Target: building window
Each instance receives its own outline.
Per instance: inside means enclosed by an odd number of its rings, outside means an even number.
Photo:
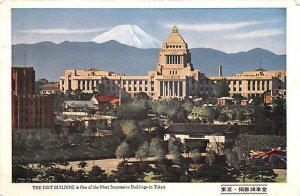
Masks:
[[[71,80],[68,80],[68,89],[71,90]]]

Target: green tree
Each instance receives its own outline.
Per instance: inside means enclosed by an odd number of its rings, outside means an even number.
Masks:
[[[245,120],[245,116],[242,111],[240,111],[240,110],[236,112],[236,119],[240,121],[241,122]]]
[[[116,154],[117,158],[123,158],[123,160],[124,162],[127,157],[128,159],[131,153],[131,151],[130,147],[126,141],[125,141],[121,143],[118,147],[115,154]]]
[[[40,93],[42,90],[41,86],[42,86],[47,83],[48,83],[48,80],[47,80],[43,78],[44,79],[39,79],[39,80],[35,82],[35,92],[36,94],[40,94]]]
[[[74,99],[77,100],[84,100],[85,96],[85,95],[81,89],[77,89],[73,91]]]
[[[91,171],[89,173],[87,177],[87,181],[90,182],[103,182],[107,179],[107,175],[105,174],[105,170],[101,169],[99,166],[93,166]]]
[[[201,154],[199,149],[195,149],[191,151],[192,156],[191,157],[194,163],[199,163],[199,162],[201,159]]]
[[[54,104],[53,102],[54,108],[54,112],[58,113],[62,113],[64,108],[63,107],[64,102],[65,100],[65,96],[63,92],[58,92],[60,93],[57,93],[53,95],[54,99]]]
[[[169,119],[174,123],[183,123],[188,122],[187,115],[188,117],[188,114],[186,110],[185,111],[183,107],[179,107],[178,109],[177,107],[177,112],[175,113],[171,116],[170,117]]]
[[[84,131],[83,135],[86,136],[93,136],[94,134],[94,133],[91,128],[88,128]]]
[[[213,88],[214,95],[219,98],[220,97],[228,96],[229,94],[229,90],[230,90],[226,81],[224,80],[222,81],[220,81],[216,83],[212,86]]]
[[[173,162],[176,164],[180,164],[182,159],[181,151],[182,145],[183,144],[179,143],[181,142],[176,140],[170,139],[168,143],[168,148],[169,152],[173,157]]]
[[[229,118],[226,113],[222,113],[219,117],[218,120],[221,122],[226,122],[230,119]]]
[[[82,169],[83,169],[88,165],[85,161],[81,161],[79,164],[78,162],[78,166]]]
[[[243,178],[243,182],[245,182],[246,178],[251,179],[252,179],[256,182],[274,182],[277,176],[277,173],[276,175],[268,162],[264,160],[255,158],[251,158],[241,162],[241,166],[240,170],[242,171]]]
[[[208,121],[212,121],[215,120],[218,116],[218,111],[216,109],[208,107],[204,107],[206,108],[203,108],[203,115],[206,116]]]
[[[104,84],[100,83],[96,85],[95,92],[96,94],[101,96],[105,95],[105,88]]]
[[[176,99],[172,99],[170,100],[166,100],[158,102],[154,105],[156,106],[151,108],[158,114],[158,115],[167,117],[167,119],[173,122],[188,122],[188,121],[187,117],[189,113],[184,107],[184,103],[181,101]]]
[[[275,99],[274,101],[273,99],[274,108],[272,112],[272,116],[271,117],[272,121],[272,125],[273,133],[274,133],[278,135],[286,135],[286,109],[284,100],[280,99]]]
[[[208,123],[207,122],[206,118],[202,118],[201,122],[204,124]]]
[[[165,151],[163,147],[163,143],[160,139],[156,137],[151,140],[150,147],[150,155],[155,156],[159,162],[160,161],[161,161],[165,159],[165,155],[166,155]]]
[[[140,101],[148,101],[150,99],[148,95],[146,94],[148,93],[143,92],[139,92],[139,94],[138,92],[134,98],[135,100]]]
[[[141,120],[146,119],[148,118],[147,111],[147,107],[145,102],[134,101],[126,104],[123,104],[120,108],[119,106],[117,115],[118,119],[131,120]]]
[[[189,99],[188,99],[184,101],[183,106],[185,110],[189,113],[192,112],[194,105],[193,101]]]
[[[140,133],[140,129],[136,121],[131,120],[127,120],[123,122],[121,126],[123,132],[126,137],[130,139],[131,138],[135,137],[136,136]]]
[[[148,169],[145,169],[145,166],[147,167],[148,166],[144,163],[135,163],[129,164],[123,161],[117,167],[117,171],[113,173],[110,177],[112,182],[145,182],[144,179],[145,175],[144,172]],[[140,165],[144,165],[144,167],[141,169]]]
[[[231,149],[226,149],[224,152],[227,162],[228,166],[233,167],[237,167],[239,164],[239,158],[237,152],[230,150]]]
[[[216,152],[211,150],[209,150],[208,152],[207,150],[206,162],[210,165],[214,164],[216,159],[217,159],[217,155],[218,156]]]
[[[234,97],[234,99],[239,101],[240,103],[241,101],[242,100],[247,99],[240,94],[236,94],[232,96],[233,99]]]
[[[139,158],[141,162],[142,161],[146,159],[147,159],[147,156],[148,158],[150,152],[149,151],[149,144],[146,140],[139,148],[137,152],[136,150],[135,156],[138,160]]]
[[[196,118],[192,120],[192,123],[201,123],[201,120],[198,118]]]
[[[255,132],[257,134],[272,134],[272,126],[271,113],[267,107],[261,106],[259,105],[254,107],[254,111],[252,112],[251,117],[252,122],[255,126],[256,127]]]
[[[149,118],[145,119],[140,121],[138,121],[138,125],[144,130],[149,131],[147,132],[151,132],[154,127],[158,126],[157,122],[156,121]]]
[[[34,170],[30,168],[26,168],[20,165],[13,165],[12,170],[12,181],[15,182],[23,182],[20,180],[24,180],[25,178],[25,182],[32,182],[33,178],[37,175],[37,172]]]

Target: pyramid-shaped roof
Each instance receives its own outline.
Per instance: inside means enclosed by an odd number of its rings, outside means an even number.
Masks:
[[[186,43],[178,32],[178,28],[175,26],[174,26],[171,33],[168,37],[166,43],[171,44],[186,44]]]

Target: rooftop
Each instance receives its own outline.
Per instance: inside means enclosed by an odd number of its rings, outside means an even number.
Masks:
[[[178,28],[175,26],[174,26],[171,33],[168,37],[166,42],[169,44],[186,44],[186,43],[183,39],[178,32]]]
[[[119,98],[115,97],[105,96],[93,96],[95,97],[92,97],[96,99],[98,103],[107,103],[114,104],[119,102]]]
[[[43,85],[40,87],[42,90],[59,90],[59,84],[57,83],[47,83]]]
[[[223,99],[224,101],[224,99],[227,100],[234,100],[234,98],[230,97],[220,97],[222,98],[217,98],[218,100],[221,99],[219,100]]]
[[[77,108],[92,109],[98,109],[98,107],[94,105],[91,101],[65,101],[65,105],[68,107],[73,108]]]
[[[236,126],[228,125],[207,124],[193,123],[173,123],[166,129],[166,133],[186,134],[221,134],[231,132],[237,132],[238,130]]]

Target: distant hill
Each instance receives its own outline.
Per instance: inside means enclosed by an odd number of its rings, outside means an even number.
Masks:
[[[57,44],[50,42],[42,42],[34,44],[21,44],[13,45],[12,55],[13,57],[12,61],[14,66],[24,66],[24,56],[25,50],[27,55],[27,65],[35,67],[36,73],[36,79],[45,78],[51,81],[58,81],[59,76],[63,74],[65,69],[90,69],[92,60],[93,67],[97,67],[103,70],[113,71],[119,73],[123,73],[127,75],[146,75],[148,71],[155,69],[158,59],[159,49],[141,49],[130,46],[114,41],[109,41],[104,43],[86,42],[64,42]],[[195,48],[190,50],[192,55],[192,62],[195,68],[208,75],[217,75],[217,69],[218,65],[223,65],[223,75],[230,75],[234,73],[239,73],[246,70],[253,70],[258,68],[260,59],[261,59],[261,67],[267,70],[285,69],[286,65],[286,55],[278,55],[266,50],[257,48],[246,52],[233,53],[229,54],[216,50],[208,48]]]

